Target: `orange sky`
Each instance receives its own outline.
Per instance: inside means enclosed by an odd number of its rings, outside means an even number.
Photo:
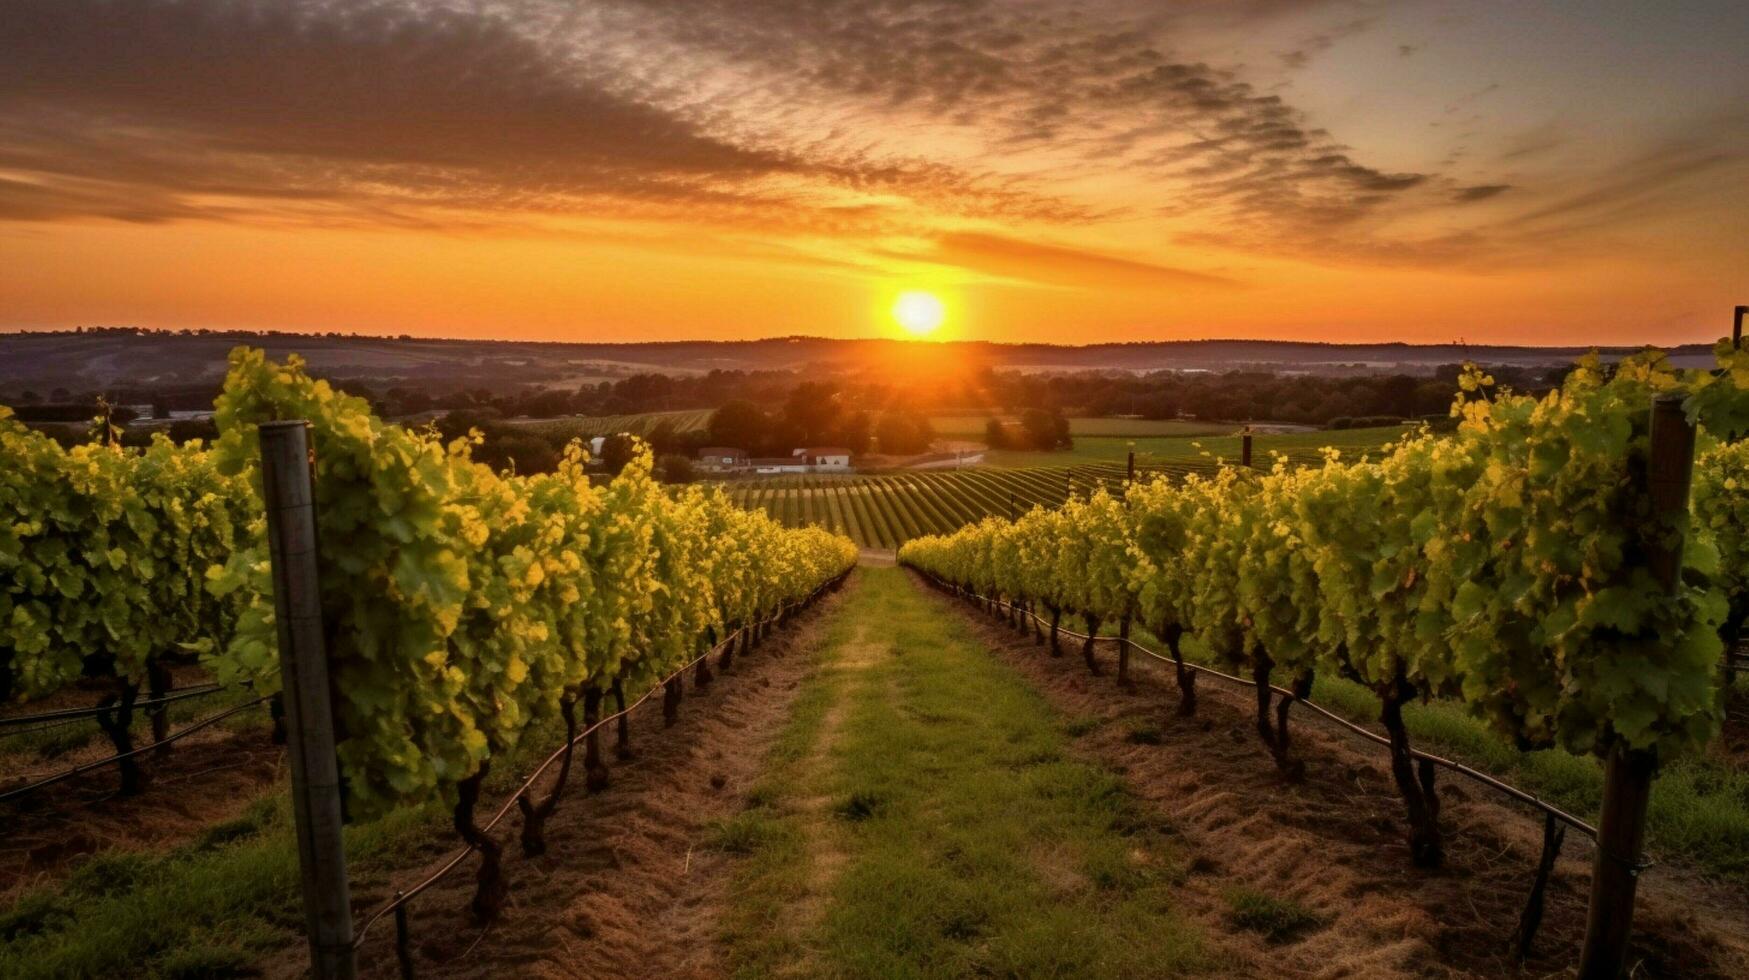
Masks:
[[[1749,17],[1737,2],[1694,3],[1660,17],[1629,1],[1464,4],[1239,0],[1172,3],[723,0],[510,1],[489,8],[422,0],[337,5],[317,2],[7,0],[0,35],[0,329],[109,325],[276,328],[477,337],[600,340],[892,335],[887,309],[900,290],[936,291],[950,311],[940,337],[1064,342],[1219,337],[1544,343],[1670,343],[1711,340],[1726,328],[1729,305],[1749,299]]]

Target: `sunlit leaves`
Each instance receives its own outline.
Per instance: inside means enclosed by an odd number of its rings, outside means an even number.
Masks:
[[[1332,454],[1323,469],[1244,471],[1131,486],[1126,505],[1094,499],[1009,522],[991,520],[949,536],[915,539],[902,551],[903,560],[971,588],[1102,614],[1131,602],[1151,628],[1184,628],[1230,668],[1266,658],[1291,675],[1323,669],[1385,689],[1404,684],[1425,694],[1459,697],[1517,744],[1602,752],[1617,741],[1667,757],[1692,750],[1717,732],[1720,626],[1749,605],[1749,442],[1705,450],[1698,463],[1682,581],[1672,594],[1653,581],[1645,557],[1668,533],[1652,519],[1644,488],[1652,398],[1682,391],[1707,443],[1749,428],[1749,358],[1721,344],[1719,373],[1679,373],[1655,351],[1607,367],[1595,355],[1581,360],[1562,388],[1539,399],[1494,390],[1494,379],[1472,366],[1460,374],[1454,436],[1414,436],[1373,462],[1343,463]],[[1104,570],[1118,567],[1128,600],[1106,594]],[[985,553],[1013,556],[1011,571],[983,559]]]

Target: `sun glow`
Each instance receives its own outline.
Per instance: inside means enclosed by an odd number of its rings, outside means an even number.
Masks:
[[[899,326],[913,336],[922,337],[933,333],[942,323],[945,317],[945,307],[941,300],[931,293],[920,291],[907,291],[899,295],[892,308],[892,316]]]

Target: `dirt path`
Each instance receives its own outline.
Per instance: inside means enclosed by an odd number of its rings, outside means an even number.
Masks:
[[[1373,748],[1298,714],[1292,719],[1296,752],[1307,762],[1308,776],[1301,784],[1284,783],[1253,732],[1249,691],[1203,679],[1197,718],[1176,716],[1177,691],[1169,673],[1144,657],[1131,664],[1137,686],[1124,692],[1112,680],[1110,647],[1101,648],[1107,676],[1092,678],[1074,652],[1060,659],[961,604],[931,591],[931,600],[967,619],[1002,660],[1014,666],[1077,724],[1077,751],[1122,773],[1131,789],[1168,819],[1195,856],[1182,895],[1212,936],[1221,936],[1244,973],[1285,977],[1426,976],[1554,976],[1572,970],[1583,935],[1591,849],[1587,841],[1570,837],[1550,886],[1547,910],[1532,958],[1522,970],[1507,954],[1541,846],[1541,820],[1470,783],[1441,775],[1442,825],[1448,835],[1445,868],[1429,872],[1412,868],[1402,831],[1402,808],[1388,774],[1388,759]],[[1635,937],[1634,977],[1749,977],[1749,905],[1740,891],[1707,883],[1677,867],[1661,866],[1642,879]],[[1316,914],[1317,923],[1280,942],[1250,941],[1233,926],[1231,897],[1236,887],[1284,897]]]
[[[522,857],[514,839],[519,822],[513,814],[499,830],[510,888],[509,904],[500,920],[483,931],[465,913],[472,888],[472,874],[458,871],[419,898],[412,912],[413,958],[420,977],[710,977],[724,974],[718,924],[728,880],[727,858],[704,844],[710,826],[735,814],[785,720],[802,680],[813,670],[820,631],[843,601],[842,594],[828,597],[724,673],[701,695],[689,682],[679,722],[665,730],[657,702],[632,715],[632,743],[638,758],[615,765],[609,738],[603,752],[613,770],[613,784],[601,794],[586,796],[580,774],[547,824],[548,853],[532,859]],[[365,976],[397,976],[392,923],[383,922],[361,951],[360,970]],[[392,881],[355,882],[355,904],[366,908],[384,899],[394,884],[411,880],[411,870],[401,870]],[[420,853],[421,867],[453,852],[453,840],[443,835]],[[291,950],[273,972],[295,975],[303,951]]]

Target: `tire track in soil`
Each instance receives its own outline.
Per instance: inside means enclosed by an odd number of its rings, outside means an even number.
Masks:
[[[1198,715],[1189,719],[1177,716],[1178,691],[1170,669],[1148,657],[1131,656],[1132,690],[1117,688],[1113,647],[1097,647],[1105,676],[1093,678],[1073,651],[1053,660],[1043,647],[912,578],[943,610],[966,618],[998,657],[1018,670],[1069,718],[1097,718],[1100,723],[1074,743],[1076,752],[1118,772],[1136,796],[1165,815],[1187,849],[1191,872],[1182,888],[1186,909],[1234,962],[1234,973],[1278,977],[1537,977],[1570,975],[1582,944],[1592,855],[1590,841],[1570,833],[1548,888],[1544,919],[1531,958],[1521,969],[1507,951],[1541,853],[1541,819],[1532,811],[1506,804],[1478,785],[1441,771],[1439,789],[1446,853],[1443,869],[1423,871],[1410,864],[1403,812],[1383,754],[1298,712],[1290,719],[1295,754],[1307,763],[1307,778],[1298,784],[1283,781],[1253,730],[1252,692],[1204,676],[1198,683]],[[1660,865],[1641,880],[1629,974],[1636,977],[1749,977],[1749,897],[1678,866]],[[1277,944],[1234,928],[1224,895],[1235,885],[1294,900],[1319,916],[1320,924]]]
[[[836,613],[855,583],[854,574],[842,589],[776,632],[749,656],[740,656],[700,696],[689,673],[679,722],[665,730],[659,705],[649,703],[631,715],[631,742],[637,758],[615,764],[610,725],[602,752],[612,771],[612,784],[602,794],[585,795],[580,750],[565,795],[546,824],[547,854],[523,858],[518,841],[520,818],[512,813],[494,833],[503,844],[509,900],[499,920],[482,930],[467,913],[476,862],[471,860],[416,900],[409,912],[415,970],[420,977],[716,977],[726,973],[718,923],[733,870],[729,857],[704,846],[708,826],[740,810],[805,678],[820,664],[807,653],[819,646],[826,619]],[[359,954],[361,976],[398,977],[392,920],[378,923]],[[390,880],[354,883],[354,914],[386,900],[395,884],[417,879],[404,867]],[[455,851],[456,839],[444,833],[420,851],[426,868]],[[297,976],[307,963],[302,947],[284,952],[271,975]]]

